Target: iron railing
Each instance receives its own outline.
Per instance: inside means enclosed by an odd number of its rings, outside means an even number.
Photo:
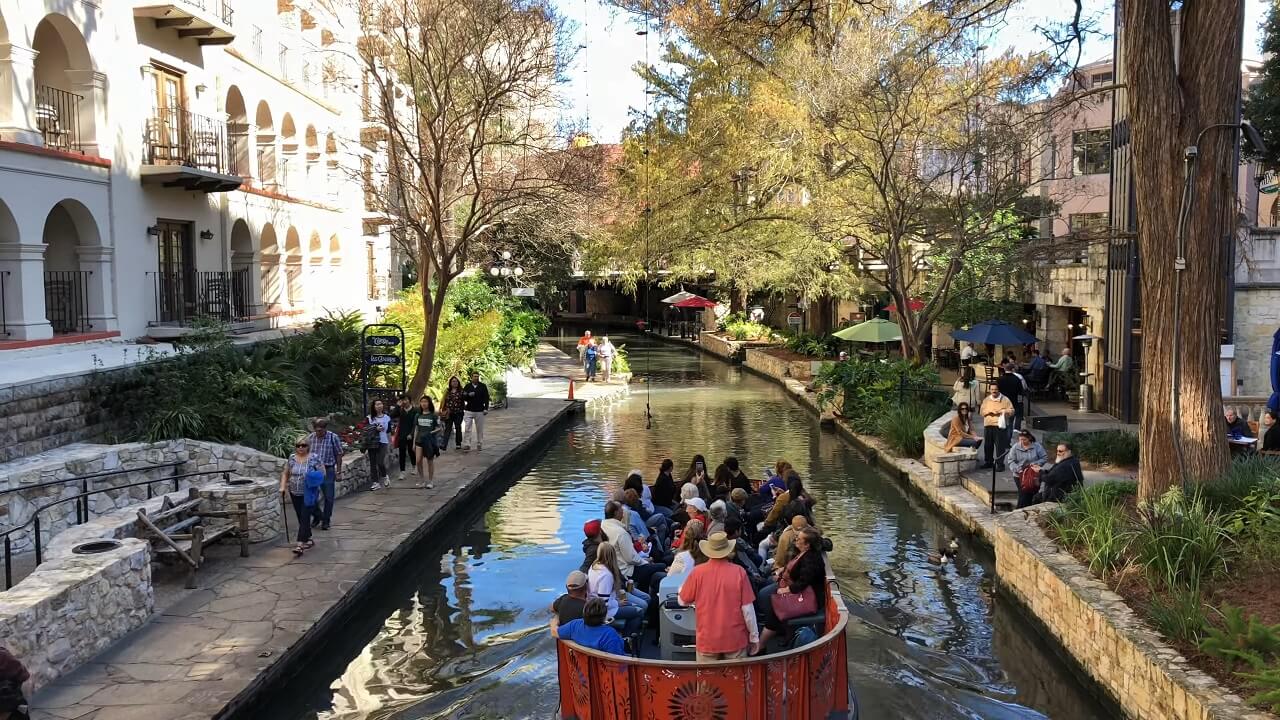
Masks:
[[[45,271],[44,276],[44,287],[46,318],[50,323],[55,334],[89,332],[93,327],[89,317],[88,283],[93,271]]]
[[[6,278],[10,275],[9,271],[0,271],[0,336],[9,337],[11,334],[7,326],[7,299]]]
[[[154,290],[155,304],[152,325],[167,325],[186,326],[198,319],[207,319],[227,323],[247,321],[253,314],[250,268],[230,271],[176,272],[147,272]]]
[[[35,110],[37,126],[41,133],[45,147],[71,152],[81,152],[81,137],[79,119],[79,106],[84,97],[77,94],[48,86],[39,85],[35,90],[36,105]]]
[[[47,503],[36,508],[29,520],[4,532],[3,538],[6,590],[12,587],[12,536],[30,528],[34,550],[36,567],[43,563],[43,542],[40,517],[41,513],[55,506],[70,502],[77,502],[77,526],[88,521],[88,498],[94,495],[138,487],[146,487],[148,500],[154,496],[153,486],[160,483],[173,482],[173,492],[178,492],[181,488],[181,480],[197,477],[219,475],[226,481],[231,477],[227,471],[214,470],[172,475],[168,477],[147,480],[91,490],[86,489],[74,495]],[[119,474],[139,471],[135,469],[115,472]],[[73,482],[79,478],[73,478],[55,483]],[[23,490],[30,489],[39,486],[25,486]]]
[[[153,165],[179,165],[227,175],[239,175],[236,153],[231,150],[227,123],[177,108],[153,109],[153,116],[147,121],[146,144],[146,163]]]
[[[182,4],[186,5],[192,8],[206,12],[216,11],[218,19],[225,25],[230,26],[233,24],[234,11],[232,7],[232,0],[182,0]]]

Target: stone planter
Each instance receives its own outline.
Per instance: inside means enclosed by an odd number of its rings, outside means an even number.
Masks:
[[[249,542],[257,543],[273,540],[283,531],[282,504],[279,493],[279,479],[274,477],[258,477],[245,484],[221,482],[200,488],[200,496],[206,500],[203,509],[218,511],[234,511],[241,502],[248,508],[249,522]]]

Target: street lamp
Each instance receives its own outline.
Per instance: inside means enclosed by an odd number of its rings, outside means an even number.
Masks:
[[[520,278],[524,273],[524,269],[517,263],[513,259],[513,254],[508,250],[503,250],[499,255],[498,259],[489,269],[490,275],[495,278],[502,277],[511,277]]]

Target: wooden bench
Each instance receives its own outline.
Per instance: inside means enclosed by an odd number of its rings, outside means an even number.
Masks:
[[[241,557],[248,557],[249,530],[247,504],[238,502],[236,511],[200,510],[203,500],[197,489],[191,487],[187,500],[175,503],[167,495],[158,511],[150,516],[143,508],[137,511],[140,534],[143,539],[151,535],[155,556],[167,561],[182,560],[189,568],[187,588],[196,588],[195,575],[204,560],[204,548],[226,537],[236,537],[240,540]],[[230,520],[234,522],[205,523],[209,519]]]

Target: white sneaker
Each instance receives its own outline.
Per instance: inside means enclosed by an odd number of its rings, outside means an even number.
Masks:
[[[370,485],[370,490],[376,491],[382,488],[381,484],[377,482],[375,482]]]

